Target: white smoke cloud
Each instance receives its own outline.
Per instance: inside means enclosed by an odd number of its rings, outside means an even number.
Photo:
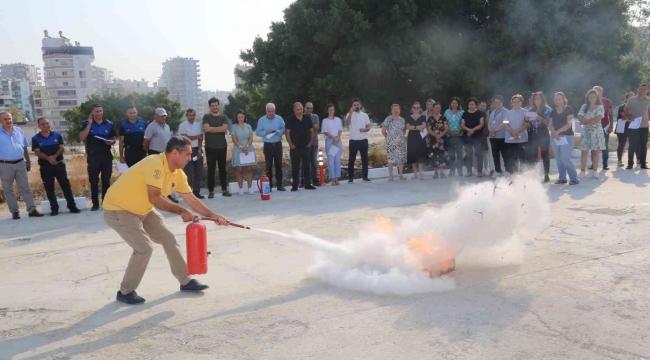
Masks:
[[[308,269],[308,276],[338,287],[379,294],[410,295],[420,293],[449,291],[455,288],[453,273],[433,278],[423,268],[436,268],[442,262],[456,257],[456,265],[469,271],[473,268],[502,266],[522,263],[524,253],[524,239],[533,240],[550,222],[550,205],[547,195],[536,174],[528,174],[514,178],[482,183],[460,188],[457,199],[441,208],[425,211],[418,217],[398,220],[393,224],[386,219],[378,219],[369,224],[354,237],[337,245],[318,238],[295,231],[291,234],[270,231],[266,232],[307,243],[319,251],[314,265]]]

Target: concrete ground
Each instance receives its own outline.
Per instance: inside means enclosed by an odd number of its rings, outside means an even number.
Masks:
[[[648,234],[650,211],[649,175],[645,170],[624,171],[613,165],[602,180],[586,179],[577,187],[547,185],[554,221],[537,239],[528,239],[524,265],[478,271],[459,268],[452,274],[458,285],[454,291],[405,297],[375,295],[335,288],[305,277],[305,271],[313,260],[314,250],[293,242],[245,230],[209,225],[210,273],[197,277],[212,287],[203,294],[180,294],[161,247],[157,246],[138,293],[148,300],[143,306],[126,306],[113,301],[131,250],[102,220],[101,213],[84,212],[78,215],[63,213],[56,218],[9,220],[5,215],[0,222],[0,359],[151,359],[646,359],[650,359],[650,249]],[[258,195],[208,200],[209,206],[242,224],[277,230],[297,229],[336,242],[375,216],[404,217],[451,200],[453,184],[467,180],[428,180],[424,181],[356,183],[295,193],[273,193],[271,201],[261,202]],[[167,215],[168,223],[184,249],[184,225],[177,216]]]

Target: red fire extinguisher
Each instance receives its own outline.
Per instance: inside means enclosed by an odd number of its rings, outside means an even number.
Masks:
[[[267,173],[264,173],[261,178],[257,181],[258,188],[260,192],[261,198],[263,200],[270,200],[271,196],[270,195],[271,191],[270,182],[269,178],[267,177]]]
[[[207,246],[207,237],[206,226],[198,220],[198,216],[187,226],[186,231],[187,266],[188,272],[190,274],[206,274],[208,269],[208,264],[207,257],[208,253]]]

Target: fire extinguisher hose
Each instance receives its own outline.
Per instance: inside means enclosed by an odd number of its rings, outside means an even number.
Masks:
[[[251,228],[247,226],[242,225],[230,222],[229,221],[228,225],[231,226],[243,229],[251,230]],[[204,217],[201,219],[204,221],[214,221],[217,219]]]

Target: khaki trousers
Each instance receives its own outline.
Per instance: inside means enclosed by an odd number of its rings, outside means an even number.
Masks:
[[[28,174],[25,161],[14,164],[0,163],[0,178],[4,191],[6,200],[11,213],[19,212],[19,207],[17,198],[14,192],[14,181],[16,182],[27,208],[28,213],[36,210],[33,195],[30,188]]]
[[[186,285],[191,279],[188,273],[186,262],[182,256],[180,247],[171,231],[165,226],[164,218],[158,211],[154,210],[146,215],[137,215],[127,211],[115,211],[103,210],[104,221],[121,236],[128,245],[132,247],[133,251],[122,281],[120,291],[125,295],[137,289],[143,277],[153,251],[153,242],[161,244],[166,254],[173,274],[181,285]]]

